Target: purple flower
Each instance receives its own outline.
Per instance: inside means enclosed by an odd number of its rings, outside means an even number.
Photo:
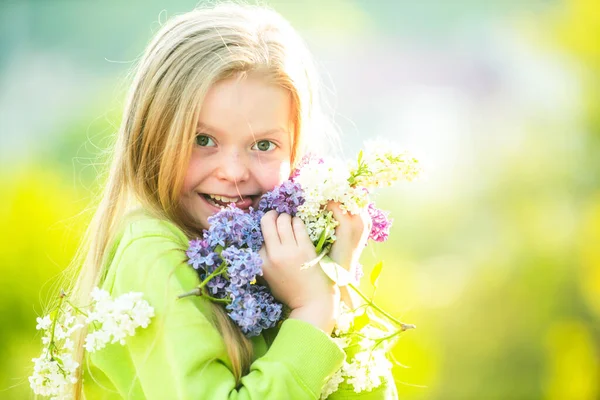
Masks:
[[[390,228],[392,224],[392,220],[388,218],[388,212],[385,212],[375,207],[372,202],[368,207],[368,211],[372,221],[372,227],[369,238],[377,242],[382,242],[388,239],[389,233]]]
[[[204,240],[195,239],[190,241],[190,245],[186,253],[188,257],[187,263],[191,265],[196,270],[203,275],[207,272],[209,273],[213,271],[215,267],[221,263],[221,260],[217,254],[208,246],[208,242]]]
[[[207,218],[210,225],[209,229],[204,231],[204,239],[210,247],[214,248],[218,246],[225,247],[231,246],[242,247],[246,246],[257,252],[262,245],[263,239],[260,227],[260,219],[264,213],[252,210],[252,207],[248,213],[232,205]]]
[[[296,214],[298,207],[304,203],[304,198],[302,189],[300,185],[290,180],[289,180],[276,187],[271,191],[264,194],[261,198],[258,206],[260,211],[266,212],[270,210],[275,210],[279,213],[286,213],[293,216]]]
[[[250,335],[255,336],[256,329],[259,325],[260,319],[260,307],[254,297],[250,292],[236,286],[229,287],[232,289],[230,294],[232,302],[226,306],[229,316],[240,328],[244,334],[250,336]]]
[[[228,263],[227,271],[231,285],[242,287],[254,280],[255,280],[256,275],[262,275],[262,266],[263,262],[259,254],[247,248],[238,248],[234,246],[229,246],[221,252],[221,257]]]
[[[226,289],[229,282],[223,277],[219,275],[210,279],[206,285],[212,297],[220,298],[227,298],[227,293]]]
[[[267,329],[274,326],[281,316],[282,305],[277,303],[273,297],[265,287],[256,285],[248,285],[244,287],[238,287],[230,284],[229,291],[232,302],[226,306],[229,316],[240,328],[247,337],[251,337],[259,335],[263,329]]]
[[[251,209],[249,213],[244,213],[244,225],[242,229],[241,236],[242,243],[255,252],[258,252],[262,246],[264,241],[261,228],[261,220],[264,212],[257,210],[256,211]]]

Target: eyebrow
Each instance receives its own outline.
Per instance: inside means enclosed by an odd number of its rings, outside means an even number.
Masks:
[[[271,129],[261,132],[252,132],[253,136],[258,138],[259,137],[263,137],[271,135],[277,133],[281,133],[288,134],[289,136],[289,132],[283,128],[273,128],[275,129]],[[207,124],[201,122],[199,123],[198,124],[198,129],[201,130],[205,130],[218,133],[222,132],[218,129],[213,127]]]

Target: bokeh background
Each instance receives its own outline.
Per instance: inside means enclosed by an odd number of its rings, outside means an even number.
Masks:
[[[343,136],[342,148],[350,158],[367,137],[391,137],[422,160],[427,173],[422,180],[379,192],[379,204],[390,210],[395,221],[390,242],[369,247],[363,259],[367,274],[376,260],[385,261],[376,301],[419,329],[404,333],[393,352],[404,366],[393,369],[401,399],[600,399],[600,65],[600,3],[596,0],[498,1],[272,0],[268,3],[290,20],[304,35],[319,63],[331,108]],[[1,0],[0,9],[0,251],[0,399],[30,399],[27,377],[41,347],[34,323],[62,270],[69,264],[90,215],[88,205],[97,187],[104,151],[118,125],[130,67],[165,18],[194,8],[196,0],[101,1]]]

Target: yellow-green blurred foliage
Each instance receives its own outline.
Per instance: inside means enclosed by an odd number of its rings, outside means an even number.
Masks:
[[[417,324],[417,330],[404,333],[394,350],[395,358],[405,366],[393,369],[401,399],[600,399],[600,62],[600,5],[597,0],[570,0],[555,3],[540,14],[523,13],[513,23],[522,40],[544,51],[559,53],[576,66],[576,78],[582,89],[578,117],[556,127],[556,121],[532,117],[523,128],[518,147],[484,146],[484,139],[473,144],[478,155],[471,171],[435,191],[428,182],[401,185],[397,190],[384,191],[378,200],[381,207],[391,210],[395,221],[390,242],[370,247],[363,258],[366,275],[376,260],[385,260],[376,300],[405,322]],[[0,200],[0,271],[1,275],[0,308],[2,354],[0,368],[0,399],[29,398],[28,377],[32,359],[41,349],[34,322],[56,287],[57,276],[69,263],[90,213],[84,213],[97,169],[81,166],[97,155],[118,122],[118,107],[108,102],[95,102],[91,110],[63,126],[61,138],[39,158],[14,168],[3,168],[0,178],[2,193]],[[348,5],[349,15],[332,25],[342,30],[370,24],[360,13],[361,1]],[[314,15],[332,15],[331,10],[344,10],[344,2],[335,1],[335,6]],[[352,96],[352,88],[337,88],[346,96]],[[429,196],[411,196],[413,189]],[[281,1],[282,11],[293,6]],[[117,114],[104,118],[107,109]],[[85,161],[72,163],[75,157],[82,157]],[[93,147],[85,144],[92,137]]]

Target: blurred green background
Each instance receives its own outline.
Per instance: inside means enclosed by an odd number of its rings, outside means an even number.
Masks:
[[[388,136],[421,158],[428,173],[421,181],[380,192],[379,205],[390,210],[395,221],[390,242],[371,246],[363,257],[366,273],[376,260],[385,260],[376,301],[419,329],[404,333],[393,352],[405,367],[394,370],[400,396],[409,399],[600,399],[600,104],[600,3],[596,0],[532,1],[456,1],[274,0],[268,3],[290,20],[305,37],[317,59],[336,120],[343,133],[343,151],[350,157],[369,136]],[[88,204],[99,183],[94,180],[102,170],[102,154],[119,124],[128,70],[162,20],[193,8],[197,1],[0,1],[0,308],[0,399],[31,398],[27,377],[41,346],[34,325],[61,272],[69,263],[90,214]]]

